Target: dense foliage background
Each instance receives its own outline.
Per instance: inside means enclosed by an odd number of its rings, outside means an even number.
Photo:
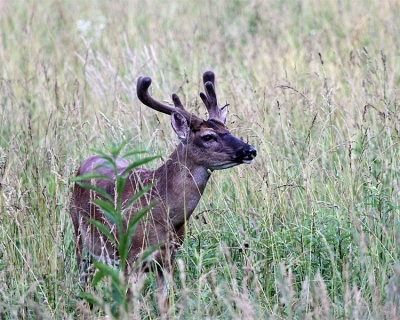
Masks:
[[[128,149],[145,149],[164,158],[148,166],[154,168],[167,158],[177,144],[168,116],[156,113],[139,103],[135,91],[137,76],[148,75],[153,78],[153,95],[170,103],[170,92],[177,92],[190,110],[201,116],[207,116],[198,94],[202,88],[201,74],[210,68],[216,72],[219,101],[230,103],[228,125],[232,133],[255,146],[259,154],[254,163],[214,173],[191,222],[191,229],[178,256],[174,283],[170,290],[170,318],[241,318],[400,319],[400,225],[399,208],[400,186],[400,95],[400,2],[396,0],[382,1],[284,1],[280,0],[224,1],[141,1],[1,1],[0,8],[0,319],[103,319],[107,314],[91,309],[80,297],[79,277],[75,259],[69,204],[72,188],[70,180],[82,160],[92,154],[90,148],[108,150],[111,145],[129,139]],[[143,278],[132,307],[132,318],[152,319],[158,316],[150,275]]]

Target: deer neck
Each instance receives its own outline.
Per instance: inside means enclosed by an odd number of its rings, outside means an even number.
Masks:
[[[182,226],[190,217],[197,205],[203,193],[210,175],[209,171],[205,167],[197,165],[188,155],[188,147],[181,142],[174,152],[170,156],[166,163],[155,171],[154,177],[157,182],[156,186],[170,221],[176,230]]]

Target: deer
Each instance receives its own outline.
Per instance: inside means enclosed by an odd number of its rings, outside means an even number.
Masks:
[[[129,173],[122,195],[122,203],[126,202],[137,192],[148,185],[154,184],[125,214],[123,222],[126,226],[139,209],[146,206],[151,202],[159,201],[140,221],[133,235],[127,258],[128,265],[132,266],[146,248],[163,243],[151,256],[152,261],[163,267],[156,269],[156,283],[160,286],[165,283],[164,272],[168,272],[174,257],[174,253],[183,242],[187,224],[200,200],[213,171],[230,168],[245,163],[250,164],[257,155],[255,148],[232,135],[226,127],[227,105],[219,109],[215,88],[215,74],[211,71],[206,71],[203,75],[204,93],[200,92],[200,97],[208,112],[209,117],[206,121],[186,110],[177,94],[172,94],[173,107],[156,100],[148,93],[152,81],[150,77],[138,77],[137,82],[137,96],[142,103],[152,109],[170,116],[171,125],[179,140],[179,144],[165,163],[155,170],[136,168]],[[73,223],[77,265],[81,271],[86,262],[82,257],[84,248],[93,258],[113,262],[118,260],[114,246],[92,225],[84,218],[89,218],[99,221],[110,229],[114,228],[98,207],[91,202],[94,192],[75,184],[71,204],[71,215]],[[95,154],[84,161],[77,172],[77,176],[93,173],[98,173],[114,179],[114,170],[100,165],[106,160]],[[114,197],[114,182],[104,179],[96,179],[95,185],[102,188]],[[118,172],[123,172],[130,163],[122,158],[117,158]]]

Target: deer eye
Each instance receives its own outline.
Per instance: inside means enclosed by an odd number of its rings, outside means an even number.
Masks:
[[[205,141],[209,141],[216,138],[213,136],[215,135],[209,134],[202,136],[202,140]]]

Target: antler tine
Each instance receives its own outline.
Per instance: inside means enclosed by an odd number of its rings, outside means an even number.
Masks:
[[[172,95],[172,99],[175,106],[175,108],[177,108],[181,110],[185,110],[185,109],[183,105],[180,100],[180,99],[176,93],[173,93]]]
[[[203,82],[204,84],[210,81],[214,86],[215,84],[215,76],[214,72],[210,71],[206,71],[205,73],[204,71],[203,78]]]
[[[209,113],[209,119],[213,118],[214,119],[219,120],[219,110],[218,106],[217,99],[214,87],[215,79],[215,74],[211,71],[206,71],[203,75],[203,81],[206,94],[205,94],[201,91],[200,96],[207,109]]]
[[[151,108],[155,110],[166,114],[170,114],[175,111],[175,108],[171,107],[160,102],[151,97],[148,91],[148,89],[150,86],[152,81],[150,77],[139,77],[137,81],[137,94],[140,101]]]

